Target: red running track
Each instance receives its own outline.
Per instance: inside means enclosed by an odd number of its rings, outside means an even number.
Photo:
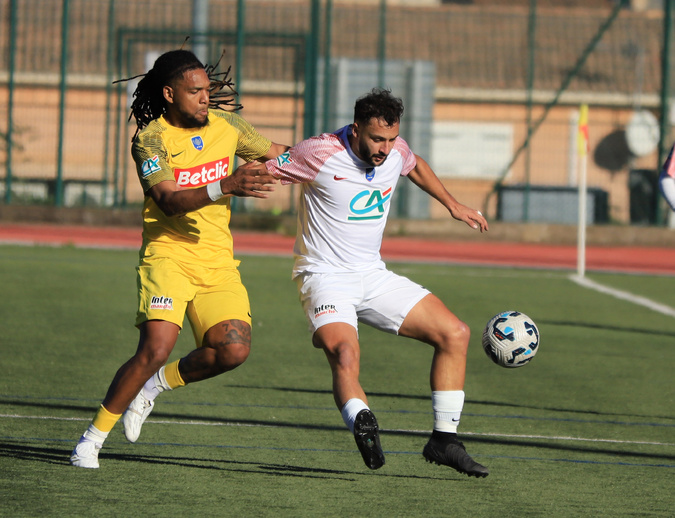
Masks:
[[[576,246],[486,242],[459,242],[401,237],[390,237],[383,240],[382,255],[385,260],[418,261],[446,263],[576,270]],[[81,247],[136,249],[141,245],[141,228],[97,227],[66,225],[28,224],[0,224],[0,243],[15,244],[71,245]],[[675,248],[619,246],[589,246],[586,251],[586,270],[675,275]],[[269,233],[234,231],[235,252],[241,254],[258,254],[291,255],[295,238]]]

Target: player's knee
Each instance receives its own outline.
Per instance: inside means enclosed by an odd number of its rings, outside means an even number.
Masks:
[[[442,330],[439,338],[436,342],[438,348],[446,352],[457,355],[458,354],[466,355],[470,337],[470,329],[468,325],[461,321],[458,321],[457,323]]]
[[[221,373],[234,369],[245,362],[249,354],[251,341],[250,325],[244,322],[237,320],[226,321],[214,326],[207,331],[203,338],[202,347],[208,348],[214,351],[211,361],[214,370]]]
[[[139,348],[136,354],[137,361],[143,364],[149,370],[155,372],[168,361],[172,347],[153,346],[155,347],[146,346]]]
[[[216,348],[216,363],[217,367],[222,373],[233,369],[239,366],[245,362],[250,352],[250,345],[246,343],[240,343],[232,343],[222,344]]]
[[[333,366],[342,370],[354,370],[358,372],[359,368],[360,357],[359,350],[349,343],[339,343],[331,346],[325,347],[326,353],[329,357]]]

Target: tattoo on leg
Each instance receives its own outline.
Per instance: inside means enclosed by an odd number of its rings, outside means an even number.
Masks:
[[[238,320],[230,320],[222,323],[225,333],[224,344],[239,343],[249,347],[251,343],[251,327],[245,322]]]

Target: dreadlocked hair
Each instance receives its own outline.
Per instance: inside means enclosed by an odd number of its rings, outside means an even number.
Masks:
[[[138,135],[139,131],[166,112],[166,101],[163,94],[163,86],[172,86],[174,81],[190,70],[199,69],[204,69],[210,81],[209,92],[209,108],[233,111],[241,109],[242,105],[235,102],[234,98],[238,95],[230,78],[231,66],[224,72],[215,72],[225,52],[223,52],[215,65],[204,65],[191,51],[180,49],[164,53],[156,60],[152,68],[145,74],[117,81],[113,83],[125,82],[142,76],[134,92],[129,121],[133,117],[136,122],[137,128],[132,140]]]

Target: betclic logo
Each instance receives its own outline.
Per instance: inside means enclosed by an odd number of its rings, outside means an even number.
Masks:
[[[229,157],[221,159],[187,169],[174,168],[174,173],[175,179],[178,186],[188,188],[199,187],[218,180],[229,175]]]

